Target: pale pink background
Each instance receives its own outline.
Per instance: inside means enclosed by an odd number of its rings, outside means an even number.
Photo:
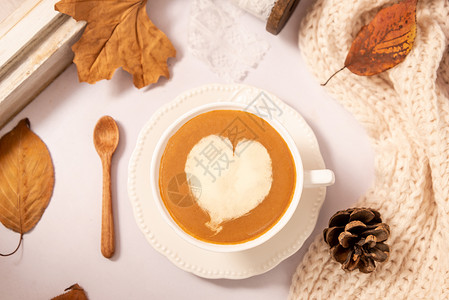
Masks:
[[[55,165],[56,181],[53,197],[41,220],[34,230],[24,236],[23,247],[14,256],[0,259],[0,299],[49,299],[76,282],[88,292],[89,299],[286,299],[292,276],[311,241],[310,237],[302,249],[269,272],[244,280],[207,280],[181,270],[149,245],[135,222],[127,192],[127,174],[128,164],[140,129],[157,109],[185,90],[206,84],[224,82],[187,51],[187,31],[190,1],[180,0],[150,0],[148,7],[150,17],[170,38],[177,50],[177,57],[169,61],[172,76],[170,80],[162,79],[158,84],[139,90],[133,87],[131,77],[122,70],[118,70],[111,81],[100,81],[94,85],[78,82],[76,67],[72,65],[1,131],[1,136],[12,128],[21,118],[29,117],[34,131],[48,144]],[[335,171],[336,183],[329,190],[312,237],[321,233],[329,218],[336,210],[348,207],[364,193],[373,181],[373,151],[365,132],[352,116],[333,100],[310,74],[302,59],[297,46],[297,32],[302,18],[313,0],[302,0],[286,27],[277,37],[265,32],[263,22],[249,15],[243,17],[242,22],[249,30],[258,34],[271,43],[271,49],[256,70],[251,71],[244,83],[265,89],[275,94],[300,112],[315,132],[327,167]],[[97,120],[105,114],[113,116],[120,126],[121,141],[113,161],[112,171],[117,247],[115,256],[110,260],[103,258],[100,251],[101,177],[100,161],[92,143],[92,132]],[[0,225],[0,252],[6,253],[15,247],[19,236]]]

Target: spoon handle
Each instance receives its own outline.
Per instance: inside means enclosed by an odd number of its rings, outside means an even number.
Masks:
[[[103,185],[102,208],[102,217],[101,240],[101,251],[104,257],[111,258],[115,251],[115,246],[114,227],[112,207],[111,190],[111,156],[102,156],[103,180]]]

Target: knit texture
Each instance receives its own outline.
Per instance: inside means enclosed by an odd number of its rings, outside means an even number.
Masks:
[[[322,235],[317,236],[307,252],[293,277],[289,299],[449,299],[449,88],[449,0],[419,0],[417,10],[417,35],[414,47],[404,62],[380,75],[366,77],[354,75],[346,69],[334,77],[326,87],[328,92],[356,117],[370,137],[376,154],[375,163],[375,180],[373,186],[355,205],[377,209],[391,228],[391,235],[387,243],[391,246],[390,260],[378,265],[372,274],[364,274],[357,271],[347,273],[341,269],[340,264],[332,260]],[[362,26],[370,21],[381,8],[398,2],[389,0],[317,0],[302,25],[299,34],[299,43],[302,56],[319,82],[323,82],[333,73],[341,68],[354,38]]]

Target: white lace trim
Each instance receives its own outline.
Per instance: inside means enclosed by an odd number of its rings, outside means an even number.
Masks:
[[[211,69],[215,73],[228,82],[235,82],[243,80],[246,76],[249,70],[256,67],[270,47],[267,42],[248,32],[238,22],[238,18],[242,15],[243,11],[227,0],[192,0],[191,13],[188,34],[188,47],[194,56],[205,62]]]
[[[243,9],[252,14],[265,21],[267,21],[270,14],[276,2],[276,0],[230,0],[233,2],[238,6]]]

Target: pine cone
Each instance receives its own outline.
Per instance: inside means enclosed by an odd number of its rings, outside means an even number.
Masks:
[[[388,238],[390,234],[390,230],[388,225],[383,223],[379,212],[369,208],[351,208],[345,210],[339,211],[332,216],[329,221],[329,228],[323,229],[324,241],[331,247],[330,252],[332,257],[338,262],[342,264],[342,268],[346,271],[351,271],[357,268],[364,273],[369,273],[375,270],[375,261],[379,262],[383,262],[388,259],[390,250],[388,245],[384,243]]]

